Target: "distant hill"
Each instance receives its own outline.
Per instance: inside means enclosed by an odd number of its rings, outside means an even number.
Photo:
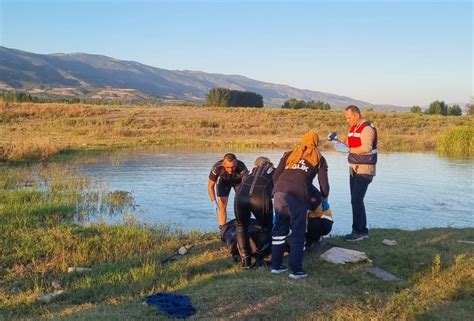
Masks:
[[[205,101],[205,96],[209,89],[219,87],[256,92],[264,97],[265,106],[279,107],[288,99],[292,98],[308,100],[320,100],[328,103],[334,108],[343,108],[350,104],[355,104],[365,109],[370,108],[381,110],[409,110],[405,107],[384,105],[377,105],[343,96],[322,92],[300,89],[288,86],[263,82],[238,75],[213,74],[197,71],[181,71],[161,69],[136,62],[119,60],[105,56],[80,53],[43,55],[7,48],[0,46],[0,90],[10,90],[27,92],[31,94],[42,95],[50,95],[107,100],[138,101],[161,100],[161,101],[201,103]]]

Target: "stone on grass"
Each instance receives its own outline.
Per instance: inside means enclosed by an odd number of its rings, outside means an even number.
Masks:
[[[41,295],[37,298],[37,300],[44,303],[48,303],[54,298],[64,293],[64,290],[58,290],[53,292]]]
[[[321,254],[320,258],[325,261],[335,264],[355,263],[359,262],[364,261],[371,263],[372,262],[367,256],[365,252],[356,251],[339,247],[334,247]]]
[[[381,242],[385,245],[389,246],[393,246],[397,245],[397,241],[395,240],[391,240],[385,239]]]
[[[88,272],[92,270],[91,268],[79,267],[69,267],[67,271],[69,273],[75,273],[73,272],[81,273]]]
[[[398,281],[402,280],[398,277],[378,267],[370,267],[372,268],[368,268],[367,271],[368,272],[376,277],[385,281]]]

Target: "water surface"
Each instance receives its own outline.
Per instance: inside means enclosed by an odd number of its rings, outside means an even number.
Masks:
[[[473,170],[474,160],[441,158],[434,154],[414,153],[379,154],[376,177],[369,186],[365,201],[369,227],[396,228],[409,230],[433,227],[474,227],[474,201]],[[222,152],[171,151],[173,152],[135,152],[118,156],[104,156],[94,163],[80,165],[81,171],[92,178],[96,184],[105,185],[111,190],[121,190],[131,192],[137,206],[134,211],[134,215],[139,221],[153,223],[162,223],[187,230],[198,229],[206,231],[217,230],[217,219],[213,213],[207,190],[208,177],[211,166],[223,156]],[[329,164],[329,177],[331,189],[329,200],[335,219],[332,234],[342,234],[350,231],[352,222],[349,188],[348,164],[346,158],[343,154],[332,152],[323,153]],[[277,165],[283,151],[237,152],[238,158],[245,162],[250,169],[256,157],[263,155],[268,157]],[[233,218],[233,192],[231,192],[228,210],[228,219]],[[119,217],[101,218],[111,222],[118,221]]]

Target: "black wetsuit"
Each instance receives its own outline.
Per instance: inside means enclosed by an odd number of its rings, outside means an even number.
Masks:
[[[232,187],[237,190],[241,182],[243,176],[249,172],[246,166],[242,161],[238,160],[235,171],[231,174],[227,173],[223,165],[223,160],[219,160],[221,161],[216,162],[212,168],[209,175],[209,180],[216,182],[216,191],[217,197],[228,197],[230,193]]]
[[[272,223],[273,219],[273,211],[272,198],[273,182],[272,177],[275,169],[269,164],[265,164],[253,169],[251,174],[243,178],[240,187],[235,196],[234,206],[236,221],[236,235],[238,248],[242,259],[251,256],[251,250],[249,244],[249,224],[252,213],[255,216],[257,223],[262,229],[256,242],[257,250],[257,261],[262,260],[264,255],[270,251]]]

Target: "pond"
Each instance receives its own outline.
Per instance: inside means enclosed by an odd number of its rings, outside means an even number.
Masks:
[[[396,228],[408,230],[433,227],[474,227],[474,214],[473,159],[454,159],[442,158],[430,153],[385,153],[378,156],[377,175],[369,187],[365,200],[369,228]],[[198,229],[204,231],[217,231],[217,218],[213,213],[207,191],[208,176],[211,166],[223,156],[222,152],[173,151],[167,152],[139,152],[116,155],[103,155],[96,162],[80,164],[80,171],[93,179],[94,184],[105,186],[112,191],[128,191],[133,196],[135,204],[132,215],[138,220],[146,223],[167,224],[174,228],[181,228],[185,230]],[[335,152],[323,152],[329,164],[329,177],[331,189],[329,200],[335,220],[332,234],[342,234],[350,231],[352,222],[349,188],[348,166],[346,156]],[[261,155],[267,156],[277,165],[283,151],[271,151],[249,152],[237,153],[237,157],[251,168],[254,160]],[[118,222],[122,217],[112,216],[101,216],[92,220],[104,220],[110,223]],[[228,219],[233,218],[233,192],[231,193],[228,210]]]

